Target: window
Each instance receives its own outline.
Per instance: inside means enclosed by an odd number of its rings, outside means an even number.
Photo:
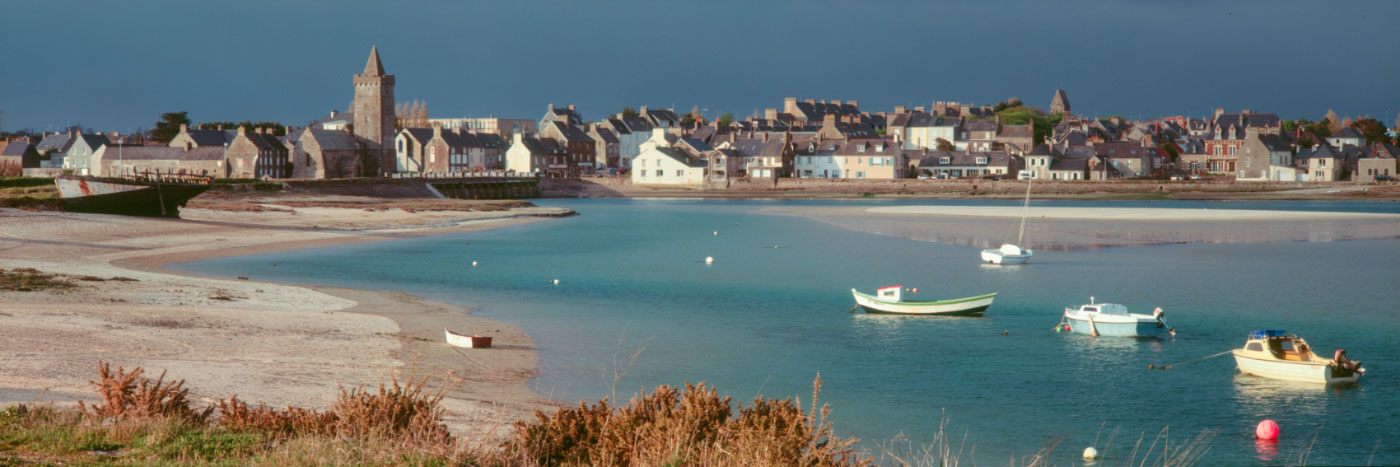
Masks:
[[[663,176],[663,171],[661,170],[656,170],[656,176],[659,177]]]
[[[987,164],[988,161],[986,156],[980,156],[976,158],[976,163],[979,164]]]
[[[640,169],[639,174],[642,177],[646,177],[647,175],[647,174],[646,170],[641,170]]]
[[[942,164],[949,164],[950,162],[950,157],[940,157],[939,159],[939,163]]]
[[[1318,160],[1320,168],[1321,167],[1326,167],[1326,159],[1320,159]]]
[[[885,147],[883,143],[876,145],[876,151],[879,152],[883,152]]]
[[[676,172],[676,176],[679,177],[683,177],[684,175],[684,171],[682,170],[677,170]]]
[[[1229,149],[1229,155],[1232,156],[1236,155],[1236,148],[1235,146],[1231,146]]]

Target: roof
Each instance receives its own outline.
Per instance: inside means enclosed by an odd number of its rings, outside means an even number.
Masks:
[[[592,131],[597,135],[596,139],[601,141],[606,144],[619,144],[620,140],[616,134],[610,129],[601,126],[596,128]]]
[[[1052,161],[1049,170],[1054,171],[1083,171],[1088,169],[1088,158],[1061,158]]]
[[[1344,127],[1336,133],[1332,135],[1329,139],[1338,138],[1360,139],[1365,140],[1364,136],[1357,130],[1353,127]]]
[[[1340,158],[1341,154],[1336,151],[1329,144],[1321,144],[1308,151],[1300,151],[1295,157],[1295,159],[1311,159],[1316,158],[1320,159],[1327,158]]]
[[[878,156],[901,155],[903,154],[902,148],[892,140],[882,139],[853,139],[838,147],[835,154],[839,156]]]
[[[1040,144],[1033,149],[1027,156],[1050,156],[1051,154],[1050,148],[1048,144]]]
[[[325,130],[312,128],[305,131],[310,131],[312,138],[316,141],[323,151],[328,150],[358,150],[359,146],[349,132],[340,130]]]
[[[61,152],[66,152],[73,142],[73,133],[63,132],[65,133],[57,133],[46,136],[36,145],[36,150],[41,151],[48,151],[55,150]]]
[[[1095,155],[1108,158],[1140,158],[1147,155],[1147,150],[1142,145],[1132,142],[1107,142],[1097,144],[1092,146]]]
[[[33,150],[32,145],[27,141],[19,140],[21,141],[12,141],[0,151],[0,156],[23,156],[27,152]]]
[[[1013,157],[1004,151],[968,152],[934,151],[923,157],[918,164],[920,168],[973,167],[997,167],[1009,165]],[[978,163],[978,158],[985,158],[985,163]],[[943,158],[947,158],[948,162],[943,162]]]
[[[80,141],[84,142],[88,146],[94,151],[104,145],[113,144],[113,142],[106,136],[100,135],[78,134],[78,138],[72,140],[73,143]],[[71,144],[69,146],[71,149]]]
[[[194,161],[206,161],[221,160],[224,155],[224,147],[196,147],[187,150],[181,147],[157,146],[125,146],[121,146],[121,159],[126,160],[171,160]],[[108,154],[107,159],[112,161],[114,154]]]
[[[718,128],[714,125],[705,125],[694,130],[691,135],[691,138],[703,141],[708,141],[718,133]]]
[[[521,141],[530,152],[532,154],[559,154],[564,153],[564,148],[554,138],[544,137],[522,137]]]
[[[704,141],[696,138],[682,138],[681,142],[699,152],[705,152],[712,151],[714,148]]]
[[[997,131],[998,126],[998,122],[994,120],[969,120],[964,122],[963,127],[964,131]]]
[[[1280,125],[1280,120],[1276,114],[1268,113],[1254,113],[1244,114],[1222,114],[1215,119],[1214,125],[1218,127],[1226,127],[1233,126],[1237,128],[1256,127],[1275,127]]]
[[[374,76],[381,76],[385,75],[385,71],[383,67],[378,53],[377,52],[377,46],[372,46],[371,51],[365,67],[363,75]]]
[[[1268,150],[1272,152],[1291,152],[1292,148],[1291,142],[1284,138],[1279,136],[1263,134],[1258,137]]]
[[[708,165],[705,159],[692,156],[684,151],[679,149],[660,146],[656,146],[651,149],[657,151],[690,167],[704,167]]]
[[[1367,158],[1376,159],[1400,159],[1400,148],[1387,143],[1377,143],[1371,146],[1371,151],[1367,156]]]
[[[997,136],[1007,138],[1034,138],[1033,125],[1029,124],[1024,125],[1002,125],[998,132]]]
[[[194,142],[197,146],[221,146],[230,141],[225,130],[187,129],[186,133]]]
[[[402,131],[407,133],[420,144],[425,144],[431,141],[433,133],[432,128],[418,128],[404,128]]]
[[[551,125],[556,129],[566,142],[572,143],[575,142],[587,142],[591,143],[595,141],[576,126],[566,125],[557,121],[551,122]]]
[[[474,133],[474,140],[479,146],[477,147],[496,148],[500,148],[504,146],[505,140],[497,133],[486,132],[484,133]]]

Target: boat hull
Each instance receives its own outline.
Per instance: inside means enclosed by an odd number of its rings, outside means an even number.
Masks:
[[[892,302],[880,300],[876,298],[859,292],[853,289],[852,292],[858,306],[867,313],[878,314],[923,315],[956,316],[981,316],[992,303],[996,293],[967,298],[928,302]]]
[[[491,347],[492,341],[492,337],[460,334],[444,329],[445,339],[448,344],[468,348],[487,348]]]
[[[203,193],[210,187],[204,184],[166,183],[159,186],[80,177],[58,177],[54,180],[58,188],[62,205],[66,211],[154,217],[178,217],[180,207],[185,206],[189,200]]]
[[[1359,380],[1361,372],[1350,372],[1346,375],[1339,375],[1333,368],[1329,361],[1309,362],[1270,360],[1245,355],[1243,351],[1236,348],[1233,352],[1240,373],[1274,379],[1298,382],[1331,384],[1352,383]]]
[[[1128,322],[1118,322],[1094,320],[1092,327],[1087,319],[1065,315],[1070,327],[1070,332],[1078,334],[1092,335],[1095,329],[1099,336],[1118,337],[1158,337],[1168,329],[1160,324],[1155,318],[1149,321],[1135,320]]]
[[[987,263],[1002,265],[1014,265],[1025,264],[1031,258],[1032,254],[1016,255],[1005,254],[998,249],[984,249],[981,253],[982,260]]]

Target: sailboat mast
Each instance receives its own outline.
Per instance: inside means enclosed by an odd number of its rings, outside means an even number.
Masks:
[[[1031,190],[1031,186],[1033,182],[1033,178],[1028,179],[1027,189],[1023,206],[1023,214],[1020,227],[1020,231],[1018,235],[1017,245],[1022,248],[1025,248],[1023,241],[1026,221],[1028,215],[1029,197]]]

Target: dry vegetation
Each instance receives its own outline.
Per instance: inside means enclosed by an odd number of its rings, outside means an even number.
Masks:
[[[60,210],[61,206],[58,196],[58,190],[52,178],[12,177],[0,177],[0,207],[27,209]]]
[[[119,281],[136,281],[136,279],[124,277],[116,277],[106,278],[84,275],[50,274],[31,268],[16,268],[9,270],[0,269],[0,292],[8,291],[23,292],[45,291],[62,293],[80,287],[75,281],[88,282]]]

